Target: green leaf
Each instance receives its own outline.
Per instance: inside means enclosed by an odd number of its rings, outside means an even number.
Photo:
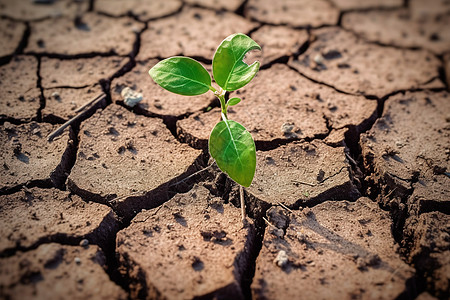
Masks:
[[[240,124],[234,121],[228,120],[224,121],[220,121],[214,128],[211,133],[209,140],[209,152],[214,159],[221,170],[229,175],[229,177],[239,184],[246,187],[251,185],[255,173],[256,165],[256,149],[254,141],[250,133]]]
[[[208,72],[200,63],[193,59],[186,57],[172,57],[161,61],[149,70],[149,74],[156,83],[165,89],[171,92],[182,95],[191,96],[203,94],[209,90],[211,85],[211,78]]]
[[[241,33],[237,33],[229,36],[220,44],[214,56],[212,65],[214,78],[217,84],[225,90],[228,91],[234,91],[244,86],[252,80],[258,71],[260,66],[260,62],[255,62],[249,66],[243,60],[246,53],[252,50],[261,50],[261,47],[249,37]]]
[[[238,104],[241,100],[241,99],[237,97],[232,97],[234,98],[229,99],[227,103],[228,106],[233,106]]]

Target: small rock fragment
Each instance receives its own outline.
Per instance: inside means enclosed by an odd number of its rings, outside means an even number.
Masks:
[[[288,257],[285,251],[284,250],[280,250],[277,255],[275,259],[274,258],[274,262],[278,267],[282,268],[286,266],[288,262]]]
[[[141,101],[142,101],[143,97],[142,93],[140,93],[128,87],[122,88],[121,95],[124,101],[124,104],[128,106],[129,107],[133,107]]]

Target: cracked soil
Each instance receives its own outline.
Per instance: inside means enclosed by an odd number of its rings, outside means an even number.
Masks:
[[[0,271],[0,299],[450,299],[450,2],[440,0],[295,0],[152,0],[76,0],[22,1],[0,0]],[[253,81],[241,90],[226,96],[243,98],[241,104],[229,109],[229,117],[243,124],[253,135],[257,148],[257,170],[253,184],[244,190],[247,220],[242,223],[238,187],[211,162],[207,147],[208,136],[219,117],[219,102],[211,95],[188,97],[174,95],[157,86],[146,72],[161,59],[176,55],[192,56],[210,70],[215,49],[225,37],[236,32],[246,33],[262,46],[262,53],[250,53],[245,61],[261,60],[261,69]],[[132,109],[125,104],[122,94],[127,87],[143,95],[143,100]],[[64,130],[47,137],[63,125]]]

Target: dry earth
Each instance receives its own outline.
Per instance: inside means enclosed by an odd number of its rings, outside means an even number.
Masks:
[[[440,0],[279,0],[160,0],[84,0],[22,1],[0,0],[0,283],[0,299],[449,299],[450,291],[450,2]],[[256,78],[241,91],[229,93],[244,100],[229,112],[229,117],[243,124],[254,136],[257,148],[257,169],[253,185],[245,190],[247,222],[240,222],[239,188],[213,165],[207,150],[208,135],[219,117],[217,100],[210,94],[194,97],[176,96],[157,86],[146,73],[156,62],[173,55],[194,56],[210,71],[213,52],[222,39],[235,32],[247,33],[262,46],[262,53],[251,53],[245,61],[261,60],[262,67]],[[128,88],[142,94],[143,100],[133,108],[127,106],[122,95]],[[48,135],[74,116],[73,121],[59,134],[48,140]]]

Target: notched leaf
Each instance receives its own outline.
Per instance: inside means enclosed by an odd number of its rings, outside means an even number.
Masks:
[[[211,84],[211,77],[205,68],[196,60],[186,57],[172,57],[161,61],[149,70],[149,74],[156,83],[168,91],[178,94],[188,96],[200,95],[207,92],[210,88]]]
[[[243,60],[247,52],[254,50],[261,50],[261,47],[253,40],[249,37],[241,33],[237,33],[229,36],[220,44],[213,58],[213,75],[216,83],[226,91],[234,91],[244,86],[252,80],[258,71],[261,64],[257,61],[250,65],[247,65]]]
[[[229,177],[239,184],[246,187],[251,185],[256,169],[256,149],[254,141],[250,133],[240,123],[230,120],[218,122],[212,131],[209,140],[209,151],[219,167],[223,172],[227,173]]]

